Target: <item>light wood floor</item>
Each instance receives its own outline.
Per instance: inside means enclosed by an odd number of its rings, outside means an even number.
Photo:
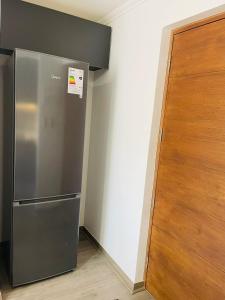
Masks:
[[[117,277],[104,256],[89,240],[86,239],[80,242],[78,258],[78,266],[76,271],[60,276],[40,282],[13,289],[12,289],[4,282],[2,288],[3,300],[154,300],[145,291],[132,296],[125,286],[121,282]]]

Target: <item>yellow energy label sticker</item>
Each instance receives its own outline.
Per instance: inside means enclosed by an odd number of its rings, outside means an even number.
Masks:
[[[83,86],[84,74],[84,70],[74,68],[70,67],[69,66],[68,73],[68,93],[70,94],[74,94],[79,95],[80,98],[84,97],[83,96]]]

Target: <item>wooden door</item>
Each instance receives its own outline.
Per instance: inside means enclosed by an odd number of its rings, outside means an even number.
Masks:
[[[163,136],[160,146],[155,195],[155,203],[152,222],[149,255],[149,261],[146,278],[146,289],[158,300],[190,300],[194,299],[203,300],[225,300],[225,19],[219,19],[175,33],[173,39],[172,55],[168,81],[163,123]]]

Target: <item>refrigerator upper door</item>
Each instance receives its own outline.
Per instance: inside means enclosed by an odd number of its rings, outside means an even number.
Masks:
[[[88,64],[43,54],[17,49],[15,56],[15,171],[15,200],[34,199],[64,195],[68,194],[80,193],[81,186],[84,134],[87,88]],[[69,68],[73,68],[84,71],[83,82],[83,95],[81,99],[79,95],[68,93]]]

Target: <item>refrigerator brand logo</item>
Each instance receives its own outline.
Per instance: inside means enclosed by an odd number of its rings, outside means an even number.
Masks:
[[[53,74],[51,75],[51,79],[57,80],[61,80],[61,77],[59,76],[57,76]]]

